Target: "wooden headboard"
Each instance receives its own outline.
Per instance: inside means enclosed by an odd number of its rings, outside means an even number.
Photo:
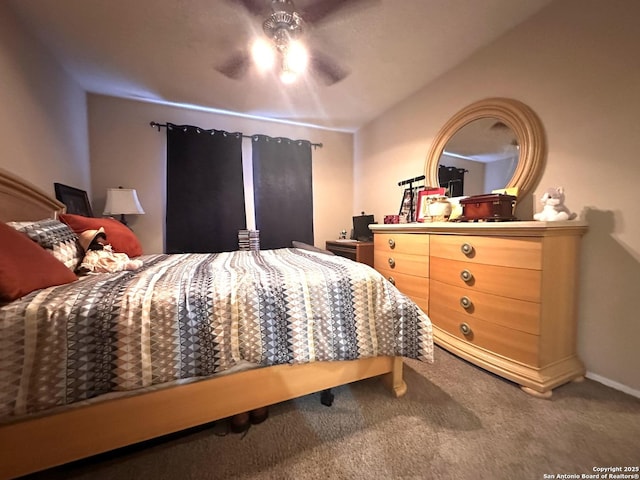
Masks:
[[[59,213],[64,213],[66,209],[65,205],[57,200],[50,197],[35,186],[0,168],[0,221],[4,222],[13,221],[23,221],[38,220],[46,218],[56,218]]]

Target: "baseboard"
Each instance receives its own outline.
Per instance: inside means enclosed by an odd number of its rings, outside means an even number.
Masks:
[[[640,390],[635,389],[601,376],[597,374],[591,372],[587,372],[585,376],[590,379],[596,381],[612,388],[623,392],[633,396],[640,399]]]

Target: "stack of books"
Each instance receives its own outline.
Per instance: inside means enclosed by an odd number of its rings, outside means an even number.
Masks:
[[[239,250],[252,251],[256,251],[260,250],[259,230],[238,230],[238,236]]]

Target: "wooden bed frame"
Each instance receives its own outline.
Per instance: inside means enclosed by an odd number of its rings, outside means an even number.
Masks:
[[[0,466],[0,478],[13,478],[121,447],[224,418],[232,415],[374,376],[380,376],[396,397],[404,395],[407,388],[402,375],[403,362],[401,357],[377,357],[351,361],[323,362],[258,368],[129,396],[107,400],[0,425],[0,451],[2,455]],[[0,221],[35,220],[52,217],[64,212],[64,205],[18,177],[0,169]]]

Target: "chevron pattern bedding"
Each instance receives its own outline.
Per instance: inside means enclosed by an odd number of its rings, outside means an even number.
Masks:
[[[399,355],[430,362],[434,359],[431,325],[427,315],[372,268],[343,258],[296,249],[280,249],[209,254],[146,255],[139,270],[105,274],[94,274],[67,285],[40,290],[0,307],[0,420],[85,400],[110,392],[129,391],[176,380],[213,375],[246,361],[262,366],[323,361],[347,360],[382,355]]]

